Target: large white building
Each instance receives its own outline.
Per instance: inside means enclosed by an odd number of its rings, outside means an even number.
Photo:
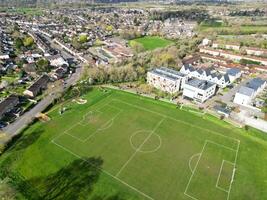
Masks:
[[[242,86],[238,91],[235,96],[234,101],[234,103],[241,105],[247,106],[251,104],[253,99],[266,87],[266,81],[259,78],[255,78],[251,80],[246,86]]]
[[[185,83],[183,93],[183,97],[185,97],[193,100],[197,102],[203,103],[204,102],[215,94],[216,90],[216,84],[206,81],[194,78]]]
[[[223,88],[227,86],[231,83],[229,78],[228,74],[224,74],[220,73],[215,70],[210,68],[208,69],[197,69],[189,65],[183,65],[181,69],[180,68],[180,72],[189,76],[189,78],[196,78],[202,80],[212,82],[219,86],[217,87]]]
[[[174,70],[163,67],[162,68],[158,68],[151,71],[147,73],[147,80],[148,84],[156,88],[169,93],[173,94],[177,92],[182,89],[187,79],[187,77],[186,75]]]

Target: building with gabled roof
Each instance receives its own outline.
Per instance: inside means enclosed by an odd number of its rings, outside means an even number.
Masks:
[[[42,90],[46,89],[48,84],[50,80],[49,76],[48,75],[44,75],[41,77],[35,82],[26,90],[22,93],[25,95],[31,97],[36,97]]]
[[[247,86],[242,86],[238,91],[235,96],[234,101],[234,103],[247,106],[251,104],[253,99],[266,87],[266,81],[259,78],[254,78],[245,85]]]
[[[214,69],[212,68],[203,69],[201,68],[195,68],[190,65],[183,65],[181,69],[180,68],[180,72],[185,74],[189,76],[189,78],[193,78],[191,77],[197,78],[201,80],[204,80],[209,81],[216,84],[217,85],[221,88],[223,88],[230,84],[230,80],[228,74],[224,74],[220,73]]]
[[[8,96],[7,98],[0,102],[0,119],[2,119],[5,114],[9,112],[16,106],[19,104],[19,100],[18,96],[11,94],[13,95]]]

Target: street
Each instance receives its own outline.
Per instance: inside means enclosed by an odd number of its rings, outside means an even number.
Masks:
[[[13,137],[18,134],[26,127],[27,127],[30,122],[32,122],[36,115],[46,109],[57,97],[54,93],[44,97],[43,99],[36,104],[34,108],[33,108],[29,111],[25,113],[21,116],[17,118],[14,122],[5,127],[2,131],[9,137]],[[72,74],[72,76],[65,81],[65,85],[60,86],[63,88],[58,88],[58,90],[67,90],[70,86],[75,84],[81,77],[82,73],[82,67],[83,66],[79,65],[76,68],[76,72]],[[56,45],[50,40],[51,44],[57,49],[60,50],[61,54],[65,59],[68,58],[76,58],[65,51],[58,45]]]

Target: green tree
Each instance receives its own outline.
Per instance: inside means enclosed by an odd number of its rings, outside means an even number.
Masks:
[[[49,62],[47,59],[42,59],[44,58],[40,59],[39,59],[36,64],[37,66],[38,73],[39,72],[49,72],[50,71]]]
[[[108,31],[113,31],[113,26],[109,25],[106,27],[107,32]]]
[[[79,50],[83,47],[82,46],[78,39],[75,37],[72,41],[72,43],[71,43],[74,48],[78,50]]]
[[[15,41],[15,45],[16,49],[20,50],[21,48],[21,46],[22,48],[24,44],[23,43],[23,42],[21,38],[16,38]]]
[[[134,50],[135,52],[139,53],[144,51],[145,50],[143,45],[135,41],[130,41],[130,45]]]
[[[79,42],[82,43],[86,43],[88,40],[87,35],[83,34],[82,33],[79,37]]]
[[[33,45],[34,43],[34,39],[30,36],[28,36],[24,38],[23,43],[25,47],[29,47]]]

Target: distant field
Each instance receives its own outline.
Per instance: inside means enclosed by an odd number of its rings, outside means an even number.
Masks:
[[[4,8],[0,9],[0,11],[10,13],[16,13],[28,15],[34,15],[38,16],[43,14],[43,13],[42,9],[36,8],[25,8],[22,7],[18,8]]]
[[[0,158],[0,177],[10,177],[27,199],[73,199],[106,200],[112,199],[121,200],[145,199],[152,200],[234,200],[246,199],[261,200],[267,198],[267,165],[267,136],[260,132],[253,129],[246,131],[234,127],[215,118],[193,109],[185,108],[181,110],[174,105],[114,90],[102,91],[95,89],[82,97],[88,101],[82,105],[72,102],[64,105],[68,110],[62,115],[58,114],[59,106],[53,107],[49,113],[50,121],[36,123],[28,128],[21,139]]]
[[[135,41],[143,45],[144,49],[147,50],[153,50],[157,48],[162,48],[167,46],[173,43],[172,41],[159,37],[155,36],[146,36],[144,37],[135,39],[130,41],[130,45],[131,45],[131,41]]]
[[[251,25],[233,26],[226,26],[221,23],[217,22],[218,23],[214,23],[210,24],[204,23],[199,26],[199,31],[206,33],[211,32],[215,32],[219,34],[226,35],[238,34],[242,35],[257,34],[263,34],[267,33],[267,25]]]

